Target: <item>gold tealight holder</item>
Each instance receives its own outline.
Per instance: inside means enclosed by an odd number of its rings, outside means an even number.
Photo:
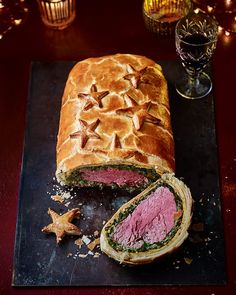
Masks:
[[[148,30],[156,34],[163,36],[169,36],[173,35],[176,23],[183,17],[189,13],[192,7],[192,3],[191,0],[144,0],[143,5],[143,15],[145,24]]]
[[[75,6],[76,4],[76,0],[37,0],[41,16],[41,18],[44,24],[48,27],[54,29],[62,30],[69,26],[74,20],[76,15],[76,11]]]

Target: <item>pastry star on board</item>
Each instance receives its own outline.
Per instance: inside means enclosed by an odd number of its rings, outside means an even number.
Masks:
[[[81,129],[71,134],[70,135],[71,138],[77,138],[79,137],[81,139],[80,144],[81,144],[81,148],[84,148],[89,138],[95,138],[99,139],[100,137],[95,131],[100,121],[99,119],[89,124],[89,123],[81,119],[79,120]]]
[[[148,112],[151,106],[151,101],[149,101],[139,105],[135,100],[128,96],[127,95],[126,100],[129,99],[130,103],[129,104],[133,105],[130,107],[118,109],[116,112],[119,114],[127,114],[132,116],[132,119],[136,130],[140,130],[144,122],[144,121],[155,124],[160,123],[160,120],[152,115]]]
[[[90,93],[80,93],[78,94],[78,98],[85,98],[87,101],[84,107],[85,112],[86,111],[90,109],[95,105],[100,107],[101,109],[102,105],[102,101],[101,103],[102,98],[103,98],[109,94],[109,91],[104,91],[98,92],[97,90],[97,86],[94,84],[93,83],[90,89]]]
[[[81,233],[80,229],[75,225],[70,222],[80,213],[80,210],[77,208],[71,210],[62,215],[57,214],[56,212],[49,208],[48,213],[52,219],[53,222],[47,226],[45,226],[42,230],[42,232],[47,233],[55,233],[57,242],[58,243],[62,240],[65,235],[80,235]]]
[[[124,79],[129,80],[133,87],[137,89],[139,85],[141,78],[147,67],[144,68],[139,71],[135,70],[135,68],[133,66],[129,65],[127,67],[128,74],[123,77]]]

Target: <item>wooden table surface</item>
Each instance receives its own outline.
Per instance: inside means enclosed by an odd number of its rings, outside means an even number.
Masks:
[[[1,223],[0,240],[0,295],[15,294],[95,294],[145,294],[216,294],[235,294],[236,288],[236,149],[236,77],[235,73],[236,65],[236,35],[226,36],[221,32],[213,61],[213,71],[214,93],[216,112],[217,137],[219,154],[220,180],[222,195],[222,205],[225,240],[227,276],[227,284],[223,286],[188,286],[107,288],[11,288],[11,281],[13,266],[13,254],[16,222],[19,185],[22,158],[26,108],[30,64],[32,60],[48,61],[61,60],[79,60],[89,57],[117,53],[130,53],[144,55],[155,60],[176,59],[175,47],[173,38],[165,39],[152,35],[145,29],[142,17],[142,0],[121,0],[117,1],[103,0],[95,0],[91,1],[79,0],[77,4],[77,16],[75,22],[70,27],[63,31],[56,31],[48,29],[42,24],[35,1],[29,1],[29,14],[25,23],[9,32],[0,42],[0,203],[0,219]]]

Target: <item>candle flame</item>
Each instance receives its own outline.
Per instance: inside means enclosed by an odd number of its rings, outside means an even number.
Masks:
[[[212,13],[211,12],[213,11],[213,7],[212,7],[208,5],[207,8],[208,12]]]

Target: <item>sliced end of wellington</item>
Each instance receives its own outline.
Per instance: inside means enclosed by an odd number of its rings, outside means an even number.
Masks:
[[[135,197],[121,207],[105,225],[102,230],[101,235],[101,250],[109,256],[120,263],[129,264],[145,264],[150,263],[175,250],[184,242],[188,235],[188,229],[190,225],[192,213],[192,199],[190,191],[184,183],[168,173],[164,175],[140,194]]]

